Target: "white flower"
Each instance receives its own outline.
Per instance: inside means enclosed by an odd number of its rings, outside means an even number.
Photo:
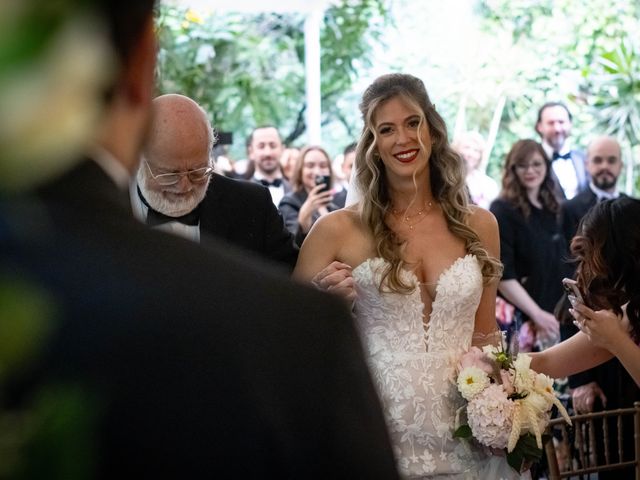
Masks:
[[[470,400],[489,386],[490,382],[489,378],[486,372],[479,368],[474,366],[470,366],[463,369],[458,376],[457,383],[458,389],[462,395],[466,400]]]
[[[92,140],[103,108],[103,95],[115,72],[115,58],[107,40],[107,32],[96,18],[79,9],[74,12],[70,12],[62,25],[51,37],[40,53],[9,65],[0,75],[0,149],[4,154],[0,166],[0,187],[8,189],[18,189],[31,186],[63,171],[85,151]],[[19,12],[13,11],[14,23],[24,20]],[[0,14],[6,13],[3,9],[5,5],[0,3]],[[21,28],[34,28],[27,23]],[[9,9],[9,19],[13,12]]]
[[[534,386],[534,381],[537,374],[536,372],[530,369],[531,357],[525,354],[519,354],[512,364],[515,370],[514,385],[515,390],[520,393],[526,393],[531,391]]]

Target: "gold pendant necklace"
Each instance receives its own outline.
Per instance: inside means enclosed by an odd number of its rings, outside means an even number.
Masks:
[[[432,201],[429,201],[424,204],[423,208],[413,215],[409,215],[405,212],[401,212],[392,207],[392,213],[395,217],[399,217],[402,215],[401,221],[410,229],[408,230],[413,230],[415,225],[419,223],[427,216],[431,209],[433,204]],[[411,219],[418,217],[414,222],[411,222]]]

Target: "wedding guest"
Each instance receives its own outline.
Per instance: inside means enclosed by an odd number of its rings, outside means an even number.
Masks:
[[[300,154],[300,150],[297,148],[285,148],[280,158],[280,164],[283,175],[286,180],[291,181],[295,167],[297,159]]]
[[[132,217],[126,191],[132,173],[136,170],[151,112],[157,51],[152,0],[68,0],[48,9],[36,0],[21,0],[18,8],[3,9],[3,21],[17,28],[4,29],[0,44],[3,73],[28,82],[28,93],[39,100],[37,110],[23,110],[19,122],[30,127],[40,125],[45,111],[56,120],[43,129],[27,128],[30,149],[17,154],[5,145],[12,136],[1,136],[0,166],[12,165],[21,185],[8,184],[7,175],[0,175],[0,326],[2,342],[0,378],[3,448],[2,477],[15,478],[397,478],[384,421],[352,320],[340,301],[293,283],[257,265],[248,265],[232,247],[220,244],[213,249],[146,227]],[[59,144],[71,158],[63,158],[42,147],[43,134],[67,132],[71,123],[74,135]],[[46,78],[64,79],[84,87],[72,90],[74,102],[65,103],[68,83],[32,82],[34,71]],[[18,80],[0,90],[2,114],[24,83]],[[80,66],[103,59],[105,68],[77,77]],[[42,158],[33,158],[38,170],[23,157],[41,147]],[[38,48],[22,48],[24,38],[38,38]],[[85,57],[76,58],[79,46]]]
[[[563,292],[561,282],[566,273],[561,260],[565,250],[557,219],[559,204],[558,188],[551,173],[550,161],[540,144],[532,140],[518,140],[506,156],[500,196],[489,207],[499,224],[501,259],[504,265],[504,272],[498,288],[501,295],[521,312],[525,323],[520,333],[521,349],[528,350],[556,342],[559,338],[559,325],[552,312]]]
[[[609,378],[599,377],[607,391],[605,408],[613,409],[633,406],[634,402],[640,401],[640,313],[640,208],[640,201],[626,197],[612,200],[605,200],[597,204],[586,214],[571,245],[571,250],[578,260],[577,281],[584,303],[574,300],[574,307],[571,311],[581,331],[558,345],[533,356],[531,368],[555,376],[567,376],[610,363],[610,369],[626,369],[628,375],[617,373]],[[634,472],[631,467],[627,472],[602,472],[599,478],[631,478]],[[612,428],[609,438],[613,461],[617,455],[617,436]],[[625,445],[633,445],[633,429],[625,429]],[[589,411],[595,409],[593,403],[588,403],[585,409]],[[631,453],[632,448],[628,448],[626,454]]]
[[[613,137],[600,136],[591,141],[587,150],[587,158],[586,167],[590,177],[589,187],[578,194],[573,198],[562,203],[560,213],[560,222],[568,246],[576,232],[580,221],[584,216],[597,202],[620,196],[616,185],[623,166],[620,145]],[[629,376],[617,360],[613,359],[596,367],[569,377],[573,407],[579,413],[587,413],[609,408],[607,399],[611,399],[611,405],[621,405],[619,401],[622,385],[629,384]],[[560,331],[566,334],[561,338],[565,339],[579,331],[572,323]],[[571,261],[570,265],[572,269],[575,264]]]
[[[331,167],[331,162],[328,154],[322,147],[316,146],[304,147],[298,157],[293,173],[292,182],[293,191],[284,196],[278,207],[283,216],[287,228],[294,234],[297,245],[301,245],[313,224],[322,216],[339,208],[333,203],[334,193],[333,187],[334,177]]]
[[[333,200],[333,203],[340,208],[344,207],[346,202],[353,165],[355,160],[357,143],[348,144],[343,151],[342,157],[342,161],[340,165],[341,190],[336,193]]]
[[[468,205],[460,156],[449,147],[445,122],[435,109],[421,80],[408,74],[388,74],[378,78],[365,90],[360,107],[364,123],[357,149],[355,167],[355,185],[362,198],[355,205],[322,216],[313,226],[302,247],[294,276],[354,300],[355,316],[384,408],[398,463],[404,478],[520,478],[503,457],[489,455],[452,437],[459,400],[453,385],[457,358],[472,345],[497,342],[500,338],[495,321],[496,288],[500,273],[498,229],[492,214],[483,209]]]
[[[590,179],[587,189],[583,190],[573,198],[562,203],[560,211],[560,218],[562,230],[568,246],[576,232],[580,221],[590,208],[600,201],[619,197],[620,193],[617,187],[617,181],[622,171],[623,165],[620,146],[615,138],[607,136],[600,136],[592,140],[587,150],[586,168]]]
[[[571,199],[578,193],[586,189],[589,181],[588,174],[585,169],[585,157],[583,152],[572,148],[570,138],[572,123],[572,115],[565,103],[552,101],[546,103],[539,109],[535,129],[540,136],[543,149],[552,162],[552,169],[566,199]]]
[[[292,190],[291,185],[284,177],[280,165],[280,159],[284,151],[284,147],[278,130],[272,126],[262,126],[254,129],[251,133],[247,140],[247,146],[248,158],[253,169],[249,178],[253,181],[262,185],[268,188],[271,195],[273,204],[277,207],[284,196]]]
[[[133,212],[140,220],[153,227],[176,234],[197,242],[203,237],[214,236],[292,270],[297,258],[297,251],[292,234],[285,228],[281,215],[273,204],[267,190],[251,182],[229,179],[212,171],[211,149],[214,135],[206,113],[196,102],[182,95],[170,94],[155,98],[152,103],[152,119],[135,182],[130,190]]]
[[[499,195],[499,189],[496,181],[485,173],[482,163],[485,147],[485,142],[482,136],[478,132],[470,131],[461,134],[456,137],[452,143],[452,148],[460,154],[465,162],[466,168],[466,183],[470,196],[472,202],[480,207],[488,209],[491,203]]]

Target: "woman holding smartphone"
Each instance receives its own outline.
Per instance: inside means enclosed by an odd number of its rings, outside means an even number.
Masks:
[[[571,249],[578,261],[576,292],[572,297],[573,307],[571,311],[580,332],[569,339],[541,353],[533,354],[532,367],[553,377],[562,377],[592,368],[616,356],[638,385],[640,385],[640,224],[640,200],[623,197],[618,199],[604,201],[593,207],[581,222],[577,236],[572,240]]]
[[[301,245],[310,229],[317,219],[331,211],[338,209],[332,202],[334,195],[332,188],[333,182],[333,174],[331,168],[331,161],[327,152],[321,146],[307,146],[300,152],[294,168],[291,180],[293,191],[283,197],[279,205],[279,209],[282,214],[287,228],[294,234],[297,245]]]

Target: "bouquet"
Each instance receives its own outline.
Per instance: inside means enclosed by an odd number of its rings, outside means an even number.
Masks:
[[[551,410],[554,404],[567,423],[571,422],[565,409],[556,397],[553,390],[553,379],[530,368],[531,356],[521,353],[514,357],[500,347],[485,346],[482,350],[474,346],[461,358],[457,380],[457,388],[467,403],[459,410],[457,415],[455,437],[466,438],[472,437],[481,444],[491,448],[506,450],[508,464],[517,471],[521,472],[529,468],[534,461],[539,461],[542,455],[542,434],[549,423]],[[460,418],[466,409],[467,424],[461,424]]]

